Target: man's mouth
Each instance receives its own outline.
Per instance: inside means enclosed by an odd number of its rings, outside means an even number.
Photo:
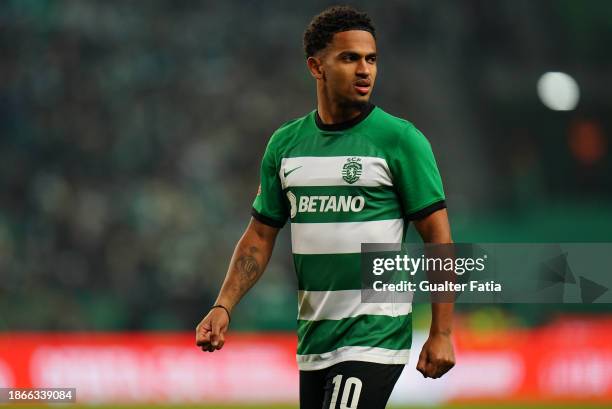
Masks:
[[[370,91],[371,83],[369,80],[359,80],[354,82],[354,86],[357,92],[362,95],[365,95]]]

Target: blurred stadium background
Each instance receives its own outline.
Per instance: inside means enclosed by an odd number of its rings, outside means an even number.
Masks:
[[[269,135],[281,123],[315,109],[315,89],[304,63],[300,37],[311,17],[333,2],[227,1],[98,1],[4,0],[0,8],[0,386],[76,386],[82,402],[231,403],[296,403],[297,374],[294,362],[296,293],[287,227],[283,231],[266,274],[235,311],[229,343],[221,353],[203,354],[193,347],[192,330],[215,299],[234,245],[248,222],[250,206],[258,185],[259,162]],[[391,113],[411,120],[431,140],[445,184],[455,242],[612,242],[612,162],[609,149],[612,130],[612,1],[536,1],[416,1],[350,2],[371,14],[378,29],[379,73],[373,101]],[[477,401],[481,405],[522,402],[576,405],[612,403],[612,305],[524,305],[458,306],[457,329],[458,366],[439,383],[419,380],[410,363],[391,400],[397,405]],[[415,352],[428,326],[428,306],[415,307]]]

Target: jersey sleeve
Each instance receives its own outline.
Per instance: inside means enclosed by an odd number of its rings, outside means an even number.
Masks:
[[[285,202],[279,175],[279,165],[276,159],[274,150],[272,146],[272,137],[265,151],[261,164],[260,175],[260,185],[252,206],[252,215],[256,220],[273,227],[282,228],[285,224],[288,217],[288,213]]]
[[[444,192],[440,174],[429,142],[423,134],[410,123],[405,131],[398,137],[396,148],[392,153],[390,168],[395,187],[400,200],[405,217],[409,220],[417,220],[427,216],[435,211],[446,207]]]

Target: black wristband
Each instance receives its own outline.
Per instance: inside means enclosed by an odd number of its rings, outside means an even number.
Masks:
[[[217,305],[213,305],[211,308],[211,310],[215,308],[221,308],[225,310],[228,316],[228,326],[231,322],[231,315],[229,311],[225,306],[218,304]]]

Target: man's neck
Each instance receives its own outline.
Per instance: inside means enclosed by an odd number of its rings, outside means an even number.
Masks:
[[[343,123],[351,120],[360,115],[367,105],[361,106],[344,106],[331,102],[328,98],[318,97],[317,112],[322,122],[327,125]]]
[[[318,105],[317,111],[319,116],[324,124],[329,125],[333,124],[337,124],[349,121],[355,118],[361,114],[362,108],[355,107],[350,109],[343,109],[339,107],[334,107],[337,109],[326,109],[324,106]]]

